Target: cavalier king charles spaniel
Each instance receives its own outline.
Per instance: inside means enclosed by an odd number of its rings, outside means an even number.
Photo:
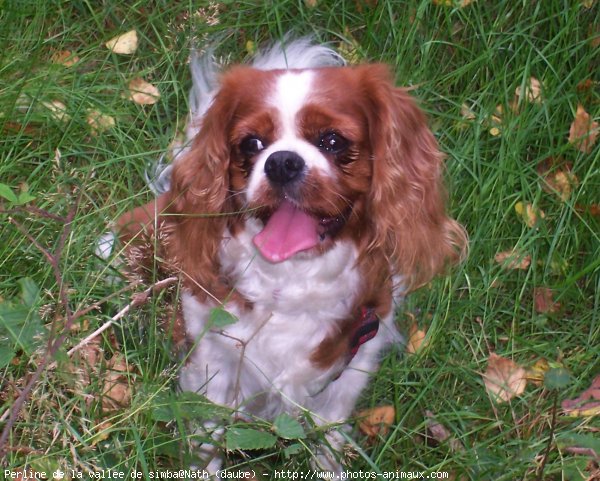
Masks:
[[[183,287],[180,310],[191,352],[180,373],[180,387],[248,415],[271,419],[283,412],[296,415],[309,410],[314,421],[323,425],[345,423],[378,364],[381,352],[389,344],[402,342],[394,322],[394,304],[407,292],[423,284],[464,255],[467,243],[464,228],[446,214],[442,180],[443,157],[421,111],[406,90],[395,87],[389,67],[379,64],[345,66],[340,56],[330,49],[303,39],[275,46],[249,64],[230,67],[219,73],[208,55],[192,61],[191,117],[187,129],[188,143],[177,154],[161,181],[163,191],[156,200],[121,217],[116,225],[121,239],[130,245],[154,237],[154,261],[179,274]],[[328,435],[329,448],[320,447],[315,461],[321,467],[341,474],[341,466],[336,459],[344,437],[332,429]],[[197,447],[213,473],[220,469],[221,461],[210,443]],[[215,308],[231,313],[227,325],[213,325]],[[213,429],[212,435],[218,439],[223,429]],[[208,421],[204,429],[216,428]]]

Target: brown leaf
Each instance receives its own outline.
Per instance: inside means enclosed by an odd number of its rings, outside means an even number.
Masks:
[[[536,166],[536,170],[541,179],[541,186],[545,192],[556,194],[564,201],[568,200],[574,188],[579,185],[579,181],[576,175],[572,173],[572,163],[564,161],[561,157],[556,158],[552,157],[547,157]]]
[[[497,402],[507,402],[514,397],[522,394],[526,386],[527,380],[527,373],[523,368],[511,360],[492,353],[489,357],[486,372],[482,375],[486,389],[492,398]]]
[[[561,405],[566,414],[570,416],[586,417],[600,415],[600,375],[597,375],[592,382],[589,388],[585,390],[577,397],[573,399],[569,399],[562,401]]]
[[[570,126],[569,137],[569,143],[573,144],[578,150],[585,153],[589,153],[597,139],[600,124],[592,120],[590,115],[587,113],[582,105],[578,105],[574,120]]]
[[[546,313],[556,313],[561,307],[560,303],[554,301],[553,296],[552,290],[546,287],[536,287],[533,292],[534,302],[534,307],[536,312],[545,314]]]
[[[517,101],[520,101],[522,98],[531,103],[541,103],[543,99],[542,98],[542,86],[539,80],[534,77],[530,77],[529,81],[525,85],[524,87],[520,86],[515,89],[515,94]]]
[[[140,78],[135,78],[129,82],[128,89],[129,87],[129,94],[128,98],[134,102],[141,105],[155,104],[160,99],[160,91],[153,85]]]
[[[91,341],[82,347],[74,354],[69,367],[69,371],[75,375],[83,385],[89,385],[91,381],[91,375],[98,372],[99,365],[103,359],[103,352],[100,341],[99,339],[92,339]]]
[[[527,270],[531,263],[531,256],[525,253],[520,252],[514,248],[513,250],[500,252],[495,255],[495,262],[501,265],[505,269],[513,270],[517,269],[522,270]]]
[[[115,37],[105,43],[105,46],[111,51],[117,54],[128,55],[134,54],[137,49],[138,43],[138,38],[136,30],[132,30],[121,35]]]
[[[530,203],[517,202],[514,207],[517,214],[523,221],[528,227],[532,228],[538,223],[538,219],[542,219],[545,218],[545,213],[540,209],[534,206]]]
[[[451,451],[455,452],[460,451],[464,451],[464,445],[457,439],[452,436],[446,427],[437,421],[433,412],[427,410],[425,411],[426,419],[426,426],[429,434],[433,439],[439,443],[442,443],[447,441]]]
[[[395,418],[395,408],[390,405],[386,406],[381,406],[359,412],[357,416],[362,419],[359,424],[359,429],[365,434],[370,437],[375,437],[379,435],[384,436],[388,433],[389,429]]]
[[[102,392],[102,407],[104,412],[112,412],[128,405],[132,398],[131,387],[127,374],[131,372],[131,368],[127,364],[125,358],[120,354],[115,354],[108,363],[107,370],[104,376]]]
[[[416,322],[413,322],[409,328],[409,335],[408,340],[406,346],[406,352],[409,354],[415,354],[421,349],[427,346],[429,342],[425,342],[426,335],[426,331],[418,329]]]
[[[68,50],[58,51],[53,53],[51,57],[51,63],[62,65],[66,67],[70,67],[80,61],[79,57],[72,52]]]

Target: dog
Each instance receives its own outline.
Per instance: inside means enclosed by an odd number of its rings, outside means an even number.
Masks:
[[[443,180],[443,156],[420,108],[406,90],[395,87],[389,67],[379,64],[347,66],[335,51],[304,38],[272,47],[249,64],[229,67],[220,72],[209,53],[192,61],[191,115],[187,128],[187,141],[160,179],[157,199],[122,216],[116,224],[120,239],[133,246],[142,238],[154,237],[154,256],[180,276],[183,287],[181,309],[186,337],[193,349],[180,373],[180,389],[203,394],[213,402],[268,420],[283,412],[295,415],[306,409],[316,422],[325,426],[346,422],[386,346],[402,343],[394,321],[394,306],[408,293],[465,256],[467,237],[464,228],[446,213]],[[333,429],[328,435],[329,448],[318,449],[317,465],[341,474],[337,455],[344,438]],[[210,443],[198,447],[212,474],[220,470],[221,460]],[[213,325],[215,309],[229,314],[227,325]],[[216,438],[223,433],[217,428],[212,434]]]

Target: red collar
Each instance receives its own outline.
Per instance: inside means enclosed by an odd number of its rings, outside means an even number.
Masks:
[[[374,338],[378,331],[380,321],[373,307],[367,307],[363,306],[361,308],[359,318],[355,321],[350,339],[350,349],[347,360],[347,364],[352,360],[357,353],[361,345]]]

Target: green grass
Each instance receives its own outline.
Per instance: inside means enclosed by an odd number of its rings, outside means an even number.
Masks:
[[[216,35],[223,41],[218,53],[243,61],[248,39],[257,45],[291,31],[298,35],[310,33],[352,52],[361,60],[390,63],[400,85],[413,86],[446,155],[452,214],[470,231],[470,254],[463,266],[412,295],[399,312],[399,325],[406,331],[410,312],[428,332],[429,347],[416,357],[389,353],[359,406],[395,405],[396,419],[388,435],[370,441],[355,432],[361,451],[350,464],[350,471],[449,471],[459,479],[500,480],[534,479],[551,434],[552,392],[530,384],[524,393],[507,404],[495,405],[487,395],[480,375],[492,350],[527,367],[542,357],[571,371],[572,383],[556,394],[560,400],[572,398],[588,386],[600,368],[600,222],[584,208],[600,201],[600,158],[598,145],[586,155],[567,143],[569,127],[579,103],[597,120],[600,116],[598,80],[598,7],[588,9],[576,1],[515,2],[478,0],[463,8],[440,6],[426,0],[405,2],[320,1],[311,9],[303,1],[227,2],[220,6],[217,25],[209,25],[197,11],[208,3],[176,1],[100,2],[20,1],[0,1],[0,182],[35,195],[34,206],[64,216],[81,191],[81,201],[60,263],[72,308],[86,307],[119,289],[105,280],[119,270],[94,257],[95,240],[119,214],[151,198],[141,176],[147,163],[163,153],[185,121],[189,77],[186,62],[191,44]],[[177,369],[172,343],[159,324],[166,306],[159,299],[122,321],[101,340],[107,360],[115,350],[123,352],[131,369],[125,381],[131,384],[132,400],[125,408],[103,416],[99,396],[102,371],[86,385],[76,382],[62,349],[57,369],[43,375],[12,431],[9,453],[0,464],[6,468],[73,469],[111,468],[125,472],[181,468],[189,462],[187,418],[192,414],[210,415],[210,406],[172,401]],[[63,316],[51,267],[27,237],[7,221],[9,214],[0,214],[0,293],[3,305],[19,302],[19,279],[30,276],[42,290],[34,308],[43,308],[45,324]],[[258,472],[306,468],[319,431],[310,429],[294,455],[285,456],[282,449],[296,443],[278,439],[277,448],[257,452],[254,458],[230,455],[232,466],[251,466]],[[19,351],[11,364],[0,369],[0,417],[38,363],[44,344],[35,352]],[[536,166],[549,156],[570,162],[579,181],[567,202],[544,190]],[[560,450],[553,442],[543,479],[586,479],[573,473],[576,467],[585,467],[590,458]],[[44,245],[55,248],[63,226],[53,220],[15,212],[11,216]],[[66,341],[67,349],[117,312],[128,300],[124,294],[90,313]],[[153,106],[139,106],[122,97],[128,81],[140,75],[160,88],[161,100]],[[425,439],[427,409],[465,446],[463,451]],[[129,57],[111,54],[102,43],[135,27],[141,39],[138,51]],[[599,419],[557,417],[555,436],[598,433]],[[517,114],[509,109],[517,87],[525,85],[532,75],[543,83],[542,103],[521,102]],[[517,247],[532,256],[528,270],[503,270],[494,260],[495,254]],[[555,314],[539,314],[534,309],[533,288],[550,287],[562,308]],[[532,203],[546,214],[534,229],[526,226],[514,212],[516,202]],[[93,136],[85,119],[90,108],[115,118],[115,127]],[[51,64],[51,54],[71,49],[81,60],[73,67]],[[504,107],[500,136],[491,136],[489,119],[498,104]],[[59,121],[42,102],[64,102],[68,119]],[[474,111],[474,120],[465,120],[459,112],[465,103]],[[595,82],[589,89],[577,88],[588,78]],[[270,430],[267,424],[258,421],[254,427]]]

